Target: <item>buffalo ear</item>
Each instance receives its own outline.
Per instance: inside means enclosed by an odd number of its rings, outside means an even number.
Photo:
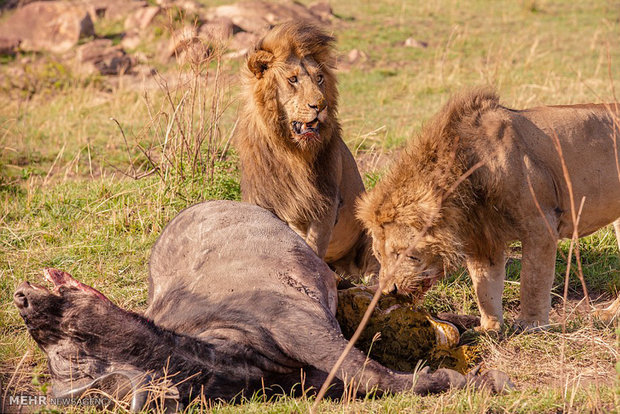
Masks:
[[[265,71],[270,67],[273,62],[274,58],[273,54],[264,50],[257,50],[249,56],[247,61],[247,65],[249,69],[256,77],[258,79],[262,78]]]

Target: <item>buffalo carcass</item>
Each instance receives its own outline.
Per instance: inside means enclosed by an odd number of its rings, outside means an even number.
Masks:
[[[199,204],[184,210],[165,228],[152,250],[150,262],[149,307],[143,316],[119,308],[98,291],[77,281],[66,273],[52,269],[46,269],[46,278],[56,286],[51,292],[40,286],[24,282],[15,291],[14,300],[31,334],[48,357],[54,395],[75,397],[92,388],[118,391],[132,396],[131,409],[140,410],[147,398],[145,383],[165,378],[170,386],[166,395],[185,405],[197,396],[230,401],[240,395],[251,396],[254,392],[277,393],[316,391],[347,344],[334,317],[337,296],[334,274],[290,228],[271,213],[257,206],[226,201],[213,201]],[[337,374],[337,379],[330,396],[341,396],[345,380],[359,393],[412,390],[424,394],[467,385],[468,380],[497,391],[510,384],[505,374],[495,371],[466,377],[452,370],[422,371],[415,374],[390,371],[355,349],[349,353]]]

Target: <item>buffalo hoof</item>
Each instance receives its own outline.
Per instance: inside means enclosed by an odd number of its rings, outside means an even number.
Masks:
[[[477,389],[484,389],[494,393],[504,393],[512,391],[516,388],[506,373],[498,370],[490,370],[480,373],[480,365],[475,368],[466,375],[467,382],[473,385]]]

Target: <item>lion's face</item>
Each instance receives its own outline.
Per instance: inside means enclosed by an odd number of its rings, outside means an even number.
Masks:
[[[380,232],[373,232],[373,247],[375,254],[381,263],[380,280],[384,288],[384,293],[396,293],[410,295],[417,299],[423,297],[424,293],[438,280],[444,276],[444,270],[443,259],[438,255],[434,253],[432,247],[436,242],[431,235],[417,236],[418,232],[411,228],[392,224],[385,226]]]
[[[336,117],[337,97],[336,77],[333,71],[335,59],[332,52],[334,38],[328,35],[321,29],[310,24],[290,22],[275,27],[257,44],[255,50],[248,55],[245,80],[252,104],[249,114],[257,114],[261,123],[257,125],[279,140],[283,140],[291,147],[306,151],[324,147],[338,126]]]
[[[327,109],[328,105],[325,95],[325,77],[318,63],[311,56],[300,58],[292,55],[283,67],[279,69],[279,76],[275,76],[278,98],[281,108],[282,122],[286,123],[290,132],[291,139],[301,147],[321,142],[321,127],[327,119]]]

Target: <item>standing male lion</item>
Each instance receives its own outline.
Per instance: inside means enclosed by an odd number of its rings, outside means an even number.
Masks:
[[[314,251],[337,271],[357,276],[368,275],[378,272],[378,264],[372,253],[370,242],[355,215],[355,201],[365,190],[354,159],[341,137],[341,129],[337,116],[337,101],[338,95],[334,73],[333,38],[317,27],[307,22],[289,22],[277,26],[265,35],[248,57],[243,73],[244,84],[243,103],[235,136],[235,140],[241,162],[242,177],[241,181],[242,199],[272,211],[302,237]]]
[[[372,234],[375,252],[382,266],[380,277],[386,290],[421,294],[444,275],[444,265],[464,261],[472,278],[480,312],[482,330],[498,330],[502,323],[502,296],[505,273],[505,251],[508,241],[522,241],[521,306],[518,324],[526,328],[548,324],[558,238],[573,237],[574,220],[583,196],[585,201],[578,226],[579,236],[590,234],[620,217],[620,188],[616,140],[619,136],[617,104],[542,107],[518,111],[502,107],[495,93],[481,88],[455,96],[426,126],[420,135],[412,141],[384,179],[360,201],[358,215]],[[566,176],[570,177],[573,199]],[[562,148],[560,155],[555,142]]]

